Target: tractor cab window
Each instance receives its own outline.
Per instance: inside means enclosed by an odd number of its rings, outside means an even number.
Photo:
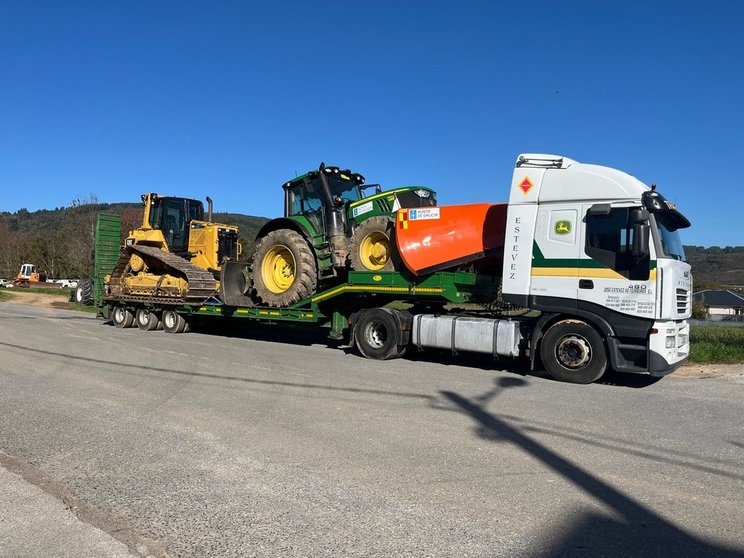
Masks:
[[[623,276],[632,280],[649,280],[650,260],[648,256],[639,259],[633,256],[632,252],[633,238],[633,228],[630,218],[630,208],[614,208],[605,214],[596,214],[588,213],[586,217],[586,240],[585,253],[593,259],[603,264]]]
[[[342,173],[328,175],[328,179],[331,196],[335,198],[337,197],[348,202],[353,202],[362,199],[362,195],[361,190],[357,184],[351,179]]]
[[[318,183],[315,187],[311,181],[306,188],[303,184],[295,186],[289,189],[291,215],[297,215],[320,211],[322,207],[322,192]]]

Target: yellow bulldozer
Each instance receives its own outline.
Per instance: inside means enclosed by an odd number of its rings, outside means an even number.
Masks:
[[[142,225],[129,233],[123,245],[121,255],[112,274],[106,278],[106,292],[120,300],[129,300],[133,302],[145,302],[155,300],[159,303],[188,304],[201,304],[218,292],[221,267],[225,261],[239,259],[238,227],[230,225],[212,222],[212,200],[207,196],[208,213],[205,221],[203,202],[197,200],[149,193],[142,196],[144,212]],[[126,316],[127,321],[148,320],[153,329],[159,325],[157,315],[145,312],[141,315]]]

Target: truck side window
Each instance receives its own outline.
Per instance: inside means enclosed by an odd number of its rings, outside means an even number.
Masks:
[[[585,253],[590,257],[600,262],[623,276],[633,280],[648,280],[650,271],[649,258],[636,259],[631,253],[633,236],[632,226],[629,221],[630,213],[629,208],[614,208],[607,215],[595,214],[586,214],[586,240]]]

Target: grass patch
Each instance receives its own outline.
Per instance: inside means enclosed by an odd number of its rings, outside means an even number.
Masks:
[[[689,362],[702,363],[716,363],[731,364],[744,362],[744,328],[735,327],[693,326],[690,333],[691,348],[689,358]]]
[[[66,288],[53,288],[31,287],[27,288],[23,287],[14,287],[14,289],[18,289],[18,292],[29,293],[45,294],[54,295],[62,297],[69,298],[72,289]]]
[[[97,307],[93,305],[84,305],[76,303],[68,303],[68,309],[90,313],[97,313]]]
[[[5,289],[1,289],[3,290],[0,290],[0,301],[5,301],[11,299],[12,299],[12,294]]]

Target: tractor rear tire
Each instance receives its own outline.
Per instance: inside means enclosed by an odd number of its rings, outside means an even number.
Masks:
[[[351,240],[351,268],[358,271],[371,271],[375,272],[386,271],[392,271],[396,269],[398,260],[394,237],[394,222],[390,217],[376,216],[363,221],[355,230]]]
[[[92,279],[81,279],[75,289],[74,294],[74,302],[84,305],[91,305],[93,302],[93,296]]]
[[[270,232],[259,241],[254,256],[251,273],[252,281],[257,294],[263,303],[273,307],[287,306],[303,300],[313,294],[317,288],[318,274],[317,264],[313,251],[302,235],[292,229],[280,229]]]

